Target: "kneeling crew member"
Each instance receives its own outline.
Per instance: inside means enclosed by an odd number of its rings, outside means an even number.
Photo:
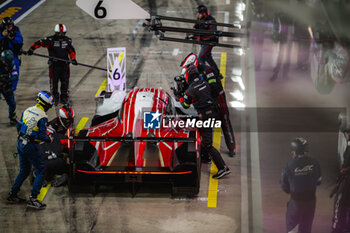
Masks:
[[[199,73],[195,65],[190,66],[185,68],[186,70],[185,75],[186,81],[189,85],[188,89],[184,92],[184,97],[180,98],[180,102],[184,108],[189,108],[191,104],[193,104],[199,115],[202,120],[204,121],[211,118],[217,119],[218,115],[214,106],[213,105],[214,102],[211,96],[209,84],[205,81],[199,78]],[[212,142],[213,132],[211,128],[202,128],[202,147],[204,155],[209,155],[213,160],[218,169],[218,173],[211,177],[218,179],[223,177],[231,172],[229,168],[226,165],[219,152],[212,146]]]
[[[58,187],[65,184],[68,179],[68,165],[65,158],[64,153],[68,153],[68,149],[67,145],[68,141],[68,136],[72,134],[74,120],[75,114],[71,106],[65,105],[59,109],[58,116],[52,120],[48,124],[48,131],[52,130],[54,135],[54,140],[51,144],[45,143],[40,145],[40,149],[41,149],[44,156],[45,162],[47,168],[46,177],[45,176],[46,181],[50,181],[56,175],[62,175],[55,178],[52,182],[52,187]]]

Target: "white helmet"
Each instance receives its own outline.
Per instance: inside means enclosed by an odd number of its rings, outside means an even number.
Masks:
[[[53,106],[53,97],[50,92],[46,91],[40,91],[37,96],[37,97],[36,101],[41,105],[44,107],[45,111],[46,111]]]
[[[198,63],[199,64],[197,55],[193,54],[195,53],[191,53],[187,55],[181,63],[180,65],[182,68],[187,67],[188,67],[193,64],[197,67],[198,67]]]
[[[56,24],[55,27],[54,31],[56,32],[54,33],[66,33],[67,30],[65,25],[63,24]]]

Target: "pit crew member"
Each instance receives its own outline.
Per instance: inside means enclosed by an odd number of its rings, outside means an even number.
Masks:
[[[186,70],[185,75],[186,81],[189,85],[188,89],[184,92],[184,97],[180,98],[180,102],[184,108],[189,108],[192,103],[198,114],[200,119],[204,121],[211,118],[217,119],[218,117],[217,111],[210,93],[211,91],[208,83],[199,77],[199,73],[195,64],[185,68]],[[206,156],[210,156],[213,160],[218,169],[218,173],[211,177],[218,179],[228,175],[231,171],[226,165],[219,152],[212,146],[212,142],[213,132],[211,128],[201,128],[202,144],[202,153]]]
[[[286,220],[286,231],[290,232],[298,226],[298,232],[305,233],[311,233],[312,224],[314,216],[316,204],[316,188],[321,182],[321,170],[318,161],[306,155],[308,151],[308,142],[303,138],[296,138],[291,143],[291,154],[293,159],[286,164],[282,171],[281,182],[281,187],[283,191],[291,195],[291,198],[287,205]]]
[[[5,50],[1,52],[0,73],[0,90],[2,95],[4,96],[5,100],[9,107],[9,114],[10,124],[14,126],[17,124],[17,116],[15,111],[16,109],[16,104],[14,94],[14,92],[12,88],[15,82],[18,81],[18,75],[14,62],[14,56],[11,50]]]
[[[48,131],[54,135],[54,139],[52,143],[45,143],[40,145],[40,150],[42,151],[47,169],[44,183],[52,180],[52,187],[58,187],[66,183],[68,179],[68,165],[65,158],[64,153],[68,152],[67,144],[68,142],[68,136],[72,134],[72,132],[75,114],[73,108],[68,105],[64,105],[59,109],[58,113],[58,117],[55,118],[48,123]],[[60,175],[53,180],[55,175]]]
[[[344,161],[341,168],[339,177],[334,204],[333,218],[332,221],[332,233],[343,233],[350,229],[350,198],[349,200],[350,194],[350,127],[347,127],[343,132],[347,142],[347,146],[345,151],[343,155]]]
[[[53,97],[48,91],[40,91],[37,96],[37,105],[27,108],[23,113],[20,120],[16,126],[18,134],[17,148],[20,162],[20,171],[9,193],[7,201],[14,203],[26,202],[16,194],[20,191],[20,188],[24,181],[29,176],[31,169],[31,164],[35,168],[36,175],[29,199],[26,206],[37,209],[45,209],[47,205],[37,200],[37,196],[40,192],[42,186],[43,178],[46,169],[44,160],[41,152],[39,148],[39,143],[44,142],[52,142],[53,138],[46,133],[48,119],[46,113],[53,105]]]
[[[58,105],[59,101],[63,104],[69,104],[69,87],[70,69],[68,57],[69,56],[73,65],[77,65],[76,55],[75,50],[72,44],[72,39],[66,36],[67,30],[65,24],[57,24],[54,30],[55,34],[46,38],[39,40],[32,44],[30,48],[27,52],[28,55],[32,55],[37,48],[43,47],[48,48],[49,56],[66,60],[68,61],[63,61],[55,60],[54,58],[50,58],[48,62],[49,66],[50,85],[51,91],[54,97],[54,101],[56,106]],[[59,80],[61,82],[60,95],[58,91],[58,84]]]
[[[19,76],[20,68],[20,60],[18,56],[21,54],[21,50],[23,45],[23,37],[18,27],[14,25],[14,22],[12,18],[8,17],[4,17],[2,20],[2,24],[0,26],[0,41],[1,51],[6,50],[8,49],[12,51],[14,55],[14,62],[18,76]],[[17,78],[12,84],[12,90],[15,91],[17,86],[18,80]]]
[[[217,26],[211,23],[216,23],[216,21],[214,17],[208,13],[207,7],[204,5],[199,5],[197,8],[197,18],[199,22],[194,25],[194,28],[197,29],[215,31],[217,30]],[[211,45],[201,45],[201,49],[198,56],[199,61],[201,64],[205,64],[207,62],[212,68],[213,69],[216,76],[220,76],[220,72],[212,56],[212,52],[213,46]],[[200,36],[194,36],[198,39],[197,40],[209,42],[213,42],[218,43],[218,37],[214,35],[202,35]]]
[[[211,93],[213,98],[217,102],[222,123],[222,129],[224,134],[225,142],[229,151],[229,156],[234,158],[235,152],[235,139],[233,130],[230,119],[228,106],[226,100],[225,92],[224,90],[219,76],[215,75],[215,74],[212,68],[204,64],[199,63],[197,56],[193,53],[189,53],[181,63],[180,66],[183,68],[193,64],[197,67],[201,77],[202,77],[208,82],[211,89]]]

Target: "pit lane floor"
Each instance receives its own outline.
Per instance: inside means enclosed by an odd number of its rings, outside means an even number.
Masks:
[[[7,124],[7,111],[2,111],[0,121],[1,132],[0,181],[2,185],[0,208],[0,225],[3,232],[241,232],[241,175],[240,157],[245,155],[241,152],[234,158],[229,158],[222,142],[221,145],[222,155],[233,172],[226,178],[219,180],[217,190],[208,190],[210,165],[203,165],[201,187],[198,197],[191,199],[174,199],[161,188],[147,189],[140,189],[135,198],[121,187],[111,189],[103,188],[95,196],[87,194],[69,194],[67,187],[50,188],[45,196],[44,201],[48,206],[45,211],[34,211],[23,205],[8,205],[5,200],[8,192],[19,170],[18,158],[14,158],[16,139],[15,129]],[[173,77],[179,73],[178,65],[187,53],[200,50],[197,46],[158,41],[153,35],[140,28],[137,34],[132,34],[139,20],[122,20],[96,21],[75,6],[75,2],[67,0],[60,1],[48,0],[18,24],[24,37],[24,48],[28,49],[33,42],[53,33],[54,24],[63,23],[67,26],[67,36],[71,37],[77,52],[77,60],[82,63],[105,67],[106,63],[106,48],[111,47],[126,47],[127,55],[127,85],[129,89],[135,86],[150,87],[159,86],[169,91]],[[74,65],[71,69],[70,89],[73,106],[77,115],[76,124],[83,117],[89,117],[88,126],[95,110],[94,95],[105,77],[106,73]],[[26,107],[34,105],[35,95],[40,90],[49,89],[47,60],[35,56],[28,57],[22,56],[20,81],[16,92],[17,114],[21,113]],[[188,18],[194,17],[195,7],[200,3],[196,1],[146,1],[135,1],[143,8],[153,13]],[[207,1],[209,9],[218,20],[222,22],[228,18],[230,23],[237,19],[233,12],[236,1]],[[226,89],[230,90],[234,85],[229,77],[233,68],[241,66],[241,57],[229,49],[215,48],[214,58],[220,65],[223,52],[227,53],[226,68]],[[208,208],[208,192],[217,192],[217,208]],[[31,187],[27,179],[18,195],[28,197]],[[48,111],[49,119],[55,118],[55,111]],[[246,139],[238,133],[238,143]],[[38,53],[47,54],[46,49],[38,49]],[[1,100],[1,106],[7,110],[7,104]],[[175,22],[175,26],[183,25]],[[178,54],[172,53],[178,49]],[[231,95],[226,96],[231,101]]]

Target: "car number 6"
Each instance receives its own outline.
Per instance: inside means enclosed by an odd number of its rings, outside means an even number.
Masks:
[[[106,17],[107,13],[107,12],[106,8],[105,8],[101,6],[103,2],[103,0],[100,0],[96,6],[94,10],[94,14],[96,18],[101,19]]]

